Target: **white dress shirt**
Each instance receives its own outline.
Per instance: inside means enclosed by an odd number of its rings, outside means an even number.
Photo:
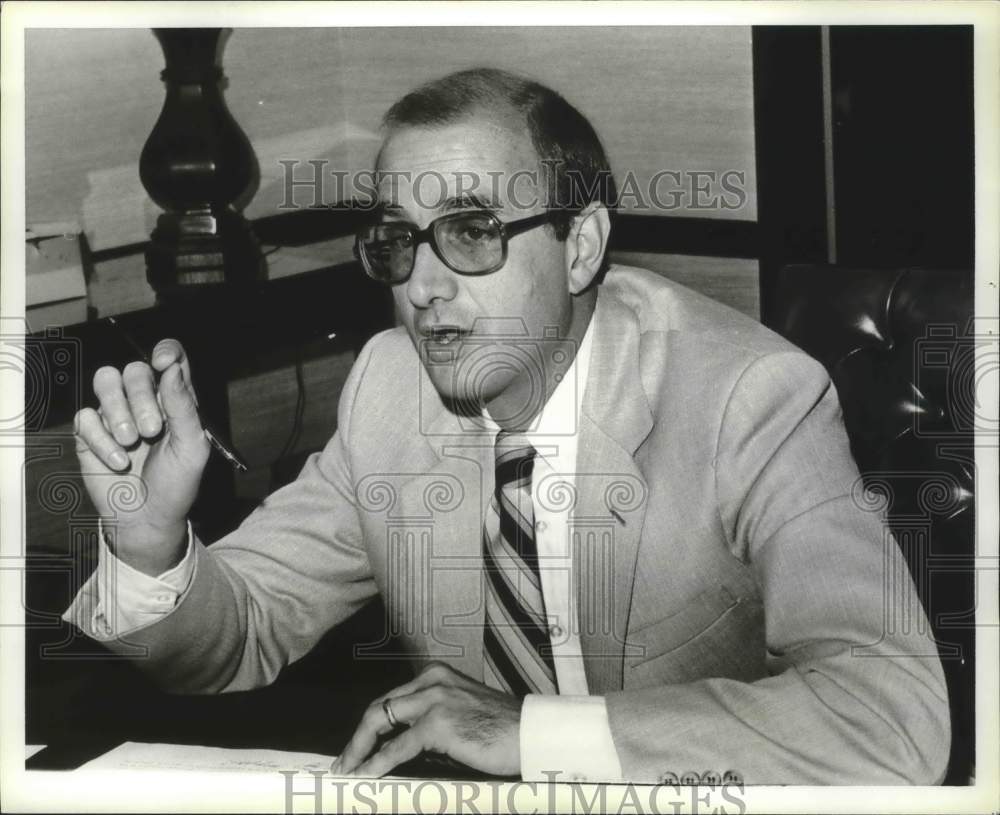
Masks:
[[[525,434],[536,450],[532,482],[532,494],[542,587],[559,691],[557,696],[531,694],[525,697],[520,722],[520,744],[522,776],[525,781],[619,781],[623,776],[610,731],[604,697],[589,696],[579,632],[569,526],[570,506],[559,498],[558,482],[564,482],[571,492],[575,484],[579,415],[588,375],[593,331],[591,322],[569,369],[546,403],[532,429]],[[190,584],[194,567],[193,537],[189,525],[187,553],[180,563],[155,578],[141,573],[114,557],[100,535],[96,598],[88,634],[99,640],[112,639],[154,622],[177,606]],[[483,420],[495,434],[500,429],[484,411]]]

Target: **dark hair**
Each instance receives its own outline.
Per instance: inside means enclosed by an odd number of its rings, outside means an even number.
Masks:
[[[392,106],[384,116],[383,123],[386,128],[451,124],[477,111],[501,111],[505,108],[523,118],[545,173],[549,208],[553,213],[553,226],[557,239],[564,240],[568,237],[571,219],[592,201],[600,201],[612,214],[617,195],[608,160],[596,132],[584,116],[558,93],[538,83],[505,71],[489,68],[475,68],[454,73],[428,83],[406,95]]]

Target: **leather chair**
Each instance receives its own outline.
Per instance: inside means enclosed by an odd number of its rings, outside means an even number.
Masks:
[[[780,270],[771,326],[826,366],[840,396],[845,423],[865,485],[856,494],[874,510],[885,510],[892,533],[903,551],[932,628],[948,682],[952,720],[952,747],[946,784],[967,784],[974,771],[974,614],[974,427],[996,429],[996,417],[985,417],[975,403],[976,372],[973,321],[973,272],[920,269],[870,270],[794,264]]]

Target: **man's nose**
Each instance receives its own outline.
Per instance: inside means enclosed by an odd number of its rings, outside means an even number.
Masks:
[[[457,285],[456,274],[441,261],[428,243],[424,243],[417,247],[412,273],[407,283],[407,295],[411,303],[418,308],[427,308],[436,299],[451,300],[457,293]]]

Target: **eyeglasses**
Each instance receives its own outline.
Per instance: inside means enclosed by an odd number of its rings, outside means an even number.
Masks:
[[[422,230],[407,222],[389,222],[368,226],[357,234],[354,250],[369,277],[392,286],[404,282],[412,275],[417,248],[421,243],[429,242],[437,257],[450,269],[463,275],[485,275],[499,270],[506,262],[509,239],[552,220],[552,211],[504,223],[488,210],[474,210],[445,215],[436,219]]]

